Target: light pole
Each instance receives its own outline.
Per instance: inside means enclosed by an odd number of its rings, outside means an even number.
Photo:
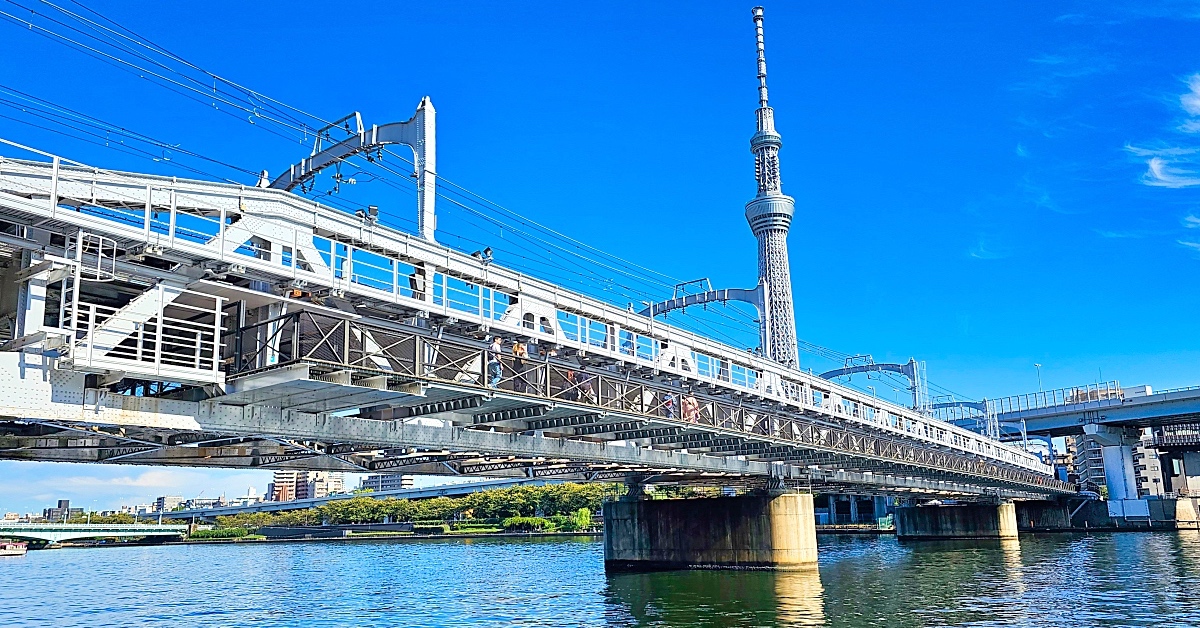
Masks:
[[[876,394],[875,387],[873,386],[867,386],[867,388],[871,391],[872,399],[876,398]]]
[[[1035,363],[1034,365],[1037,370],[1037,375],[1039,388],[1039,392],[1042,392],[1043,390],[1042,382],[1040,374],[1040,369],[1042,365],[1039,363]]]

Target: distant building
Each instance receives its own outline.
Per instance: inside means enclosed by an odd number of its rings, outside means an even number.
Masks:
[[[1101,487],[1107,486],[1105,477],[1102,445],[1091,436],[1086,435],[1073,438],[1074,444],[1074,452],[1072,462],[1073,470],[1078,479],[1078,483],[1084,490],[1099,491]]]
[[[377,492],[413,488],[414,484],[414,478],[412,475],[400,474],[372,474],[362,479],[359,489],[368,489]]]
[[[310,471],[303,475],[302,479],[297,483],[296,499],[304,499],[321,498],[345,492],[344,485],[344,474],[339,472]]]
[[[271,501],[282,502],[296,500],[296,491],[302,472],[287,470],[278,470],[274,472],[273,480],[268,486],[268,499]]]
[[[157,512],[170,512],[183,504],[183,498],[179,496],[159,496],[156,501],[155,508]]]
[[[57,507],[43,509],[43,517],[50,522],[61,522],[77,516],[83,516],[83,508],[71,508],[69,500],[58,500]]]
[[[1153,436],[1148,435],[1143,437],[1142,441],[1132,449],[1132,455],[1136,477],[1136,481],[1139,498],[1164,496],[1165,490],[1162,465],[1158,452],[1152,445]]]
[[[257,504],[264,501],[264,497],[258,494],[255,488],[252,486],[248,488],[246,496],[236,497],[228,500],[228,505],[233,506],[247,506]]]
[[[19,513],[12,512],[4,513],[3,521],[19,521],[20,517]]]
[[[344,474],[340,472],[312,471],[275,471],[273,481],[268,487],[268,494],[270,501],[289,501],[299,499],[321,498],[345,492],[344,481]]]
[[[224,497],[210,498],[197,498],[185,501],[181,504],[187,509],[202,509],[220,507],[226,505]]]

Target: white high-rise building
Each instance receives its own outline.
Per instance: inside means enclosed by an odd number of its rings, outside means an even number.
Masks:
[[[314,471],[275,471],[274,480],[269,488],[272,501],[288,501],[296,499],[304,499],[321,498],[344,492],[344,474],[340,472]]]
[[[377,492],[404,489],[412,488],[414,483],[414,479],[412,475],[399,474],[371,474],[361,480],[360,489],[367,489]]]

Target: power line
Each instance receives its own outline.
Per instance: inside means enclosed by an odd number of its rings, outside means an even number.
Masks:
[[[114,54],[3,11],[0,15],[39,34],[192,100],[237,118],[242,116],[218,107],[217,102],[246,114],[246,121],[288,141],[304,141],[310,136],[316,137],[317,130],[294,113],[329,127],[330,121],[208,71],[127,28],[76,0],[70,1],[113,28],[45,0],[39,1],[78,23],[80,28],[39,12],[12,0],[3,0],[83,37],[116,50]],[[563,260],[599,283],[594,287],[605,293],[618,293],[628,298],[648,297],[651,302],[659,299],[633,284],[639,284],[651,289],[673,288],[682,281],[667,274],[609,253],[524,216],[439,174],[439,179],[448,189],[438,194],[458,209],[538,246],[547,246],[564,254]],[[251,171],[143,136],[125,135],[132,139],[208,161],[252,175]],[[835,362],[849,355],[800,340],[800,350]],[[572,283],[581,284],[583,276],[576,280],[573,270],[535,256],[535,250],[514,244],[536,257],[518,256],[528,261],[566,272]],[[732,316],[722,308],[704,309],[747,332],[758,329],[743,318]],[[106,132],[129,131],[62,107],[86,124],[99,124]],[[155,55],[199,73],[213,81],[211,91],[208,84],[159,59]],[[689,317],[686,321],[709,329],[727,338],[725,333],[700,317]],[[582,264],[588,264],[626,278],[625,283],[600,275]],[[372,179],[397,190],[410,192],[387,178],[371,174]],[[410,179],[380,163],[375,165],[403,182]],[[337,187],[321,195],[334,207],[345,201],[333,202]],[[126,53],[162,71],[155,71],[121,56]],[[489,210],[495,210],[518,222],[519,226],[489,214]],[[54,122],[82,133],[88,131],[61,121]],[[346,161],[348,165],[368,174],[366,167]],[[175,162],[181,167],[210,176],[214,175]],[[268,125],[277,126],[294,134],[290,137]],[[409,160],[388,149],[389,154],[411,164]],[[240,93],[232,93],[219,85],[228,86]],[[76,139],[89,140],[46,128]],[[464,240],[475,241],[465,237],[446,233]],[[177,81],[164,73],[181,77]],[[256,124],[257,119],[270,125]]]

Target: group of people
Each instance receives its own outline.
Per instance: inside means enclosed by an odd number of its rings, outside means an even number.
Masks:
[[[528,344],[516,339],[508,349],[512,386],[513,392],[528,393],[542,393],[545,376],[536,364],[545,358],[555,359],[559,354],[555,348],[548,349],[544,354],[538,355],[536,344]],[[567,369],[564,375],[562,398],[598,403],[595,386],[596,375],[581,369]],[[687,422],[698,423],[701,416],[700,402],[691,394],[664,393],[660,407],[664,417],[673,419],[677,416]],[[506,368],[504,357],[506,353],[503,339],[496,335],[485,351],[485,377],[487,386],[498,389],[505,380]]]
[[[530,360],[529,346],[519,340],[513,342],[511,348],[513,378],[513,391],[526,393],[539,392],[541,381],[540,373],[536,372]],[[486,356],[486,380],[489,387],[498,388],[504,379],[505,368],[501,358],[504,353],[503,340],[498,336],[493,338],[491,343],[485,352]],[[557,356],[557,351],[552,348],[546,352],[545,357],[550,358]]]
[[[680,418],[686,421],[694,423],[698,422],[701,414],[699,401],[691,394],[683,395],[679,402]],[[677,395],[673,393],[666,393],[663,397],[662,408],[663,416],[672,419],[676,417],[676,407]]]

